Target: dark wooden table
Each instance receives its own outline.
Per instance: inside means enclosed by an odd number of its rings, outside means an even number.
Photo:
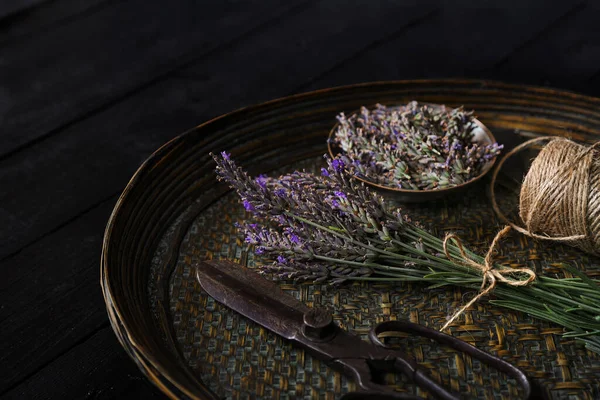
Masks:
[[[309,90],[365,81],[449,77],[482,78],[561,88],[600,96],[600,6],[599,2],[499,1],[340,1],[271,0],[243,1],[54,0],[5,0],[0,3],[0,274],[0,398],[163,398],[141,374],[118,343],[109,324],[99,284],[99,260],[104,228],[115,201],[141,162],[163,143],[203,121],[243,106]]]

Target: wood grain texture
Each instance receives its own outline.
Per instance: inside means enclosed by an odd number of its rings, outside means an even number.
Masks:
[[[300,0],[282,3],[277,1],[240,2],[234,1],[211,2],[209,6],[199,2],[177,2],[166,8],[162,3],[132,0],[125,2],[114,2],[105,7],[23,41],[5,44],[2,49],[3,62],[0,71],[3,81],[0,87],[0,117],[5,133],[0,149],[1,156],[23,147],[28,142],[45,137],[76,120],[84,118],[118,99],[140,90],[171,71],[203,56],[234,39],[249,35],[256,28],[301,4]],[[24,71],[22,66],[34,66]]]
[[[107,6],[110,1],[114,2],[120,0],[90,0],[86,1],[72,0],[58,0],[53,1],[45,1],[32,8],[27,9],[10,17],[0,21],[0,48],[16,41],[21,41],[36,35],[41,35],[61,25],[73,20],[80,18],[85,15],[96,11],[101,7]]]
[[[577,7],[557,23],[552,30],[542,37],[526,46],[521,47],[515,51],[499,65],[495,68],[497,75],[501,78],[517,74],[521,80],[547,86],[568,87],[579,92],[598,94],[598,86],[590,85],[590,81],[600,68],[600,28],[598,24],[600,17],[600,7],[594,7],[592,3],[584,4]]]
[[[5,18],[9,18],[15,14],[24,13],[28,10],[40,5],[46,0],[6,0],[1,3],[0,8],[0,22]]]
[[[140,376],[137,367],[130,360],[125,352],[119,345],[110,326],[104,324],[102,328],[77,344],[58,358],[46,366],[43,371],[33,375],[25,382],[5,394],[3,399],[89,399],[165,399],[164,395],[157,391],[145,378]],[[108,381],[106,377],[113,377]]]
[[[0,269],[6,273],[0,287],[0,323],[3,327],[0,333],[0,393],[4,392],[25,376],[29,375],[67,350],[81,339],[107,323],[105,306],[98,287],[99,275],[97,264],[99,259],[104,227],[117,198],[112,198],[79,217],[73,222],[0,264]],[[37,322],[35,335],[21,335]],[[28,273],[23,273],[20,266],[26,266]]]
[[[522,79],[519,73],[513,70],[510,74],[502,74],[494,67],[505,60],[512,60],[513,54],[525,43],[532,42],[544,32],[554,28],[558,19],[580,9],[570,3],[532,1],[513,7],[494,2],[469,3],[462,7],[443,6],[438,13],[422,23],[408,30],[401,36],[382,43],[378,46],[358,53],[350,62],[341,62],[333,69],[325,72],[303,89],[310,90],[325,88],[329,86],[380,80],[431,78],[441,77],[464,77],[497,79],[502,78],[506,81],[518,83],[539,82],[531,79]],[[571,20],[575,23],[581,16],[578,11]],[[551,58],[562,57],[560,53],[554,52]],[[543,73],[545,69],[541,69],[538,73]],[[537,18],[530,18],[533,13]]]

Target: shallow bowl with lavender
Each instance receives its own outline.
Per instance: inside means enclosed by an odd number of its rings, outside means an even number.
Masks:
[[[327,143],[330,156],[338,158],[350,166],[356,179],[375,189],[386,197],[402,202],[421,202],[453,197],[475,189],[475,185],[492,169],[502,148],[496,141],[490,130],[475,117],[472,111],[466,111],[463,107],[452,108],[437,104],[421,103],[413,101],[405,105],[387,107],[379,104],[370,109],[364,107],[348,116],[341,112],[337,117],[338,121],[330,132]]]

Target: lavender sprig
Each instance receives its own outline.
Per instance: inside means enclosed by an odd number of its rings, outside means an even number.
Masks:
[[[444,250],[444,242],[413,222],[399,210],[389,210],[382,198],[354,179],[347,159],[341,157],[334,159],[326,158],[326,165],[319,175],[302,172],[294,172],[275,179],[263,176],[252,178],[236,164],[224,151],[220,156],[214,156],[218,179],[226,181],[238,194],[245,209],[253,214],[262,224],[245,223],[241,227],[249,244],[255,247],[255,252],[273,263],[260,267],[261,272],[270,274],[276,279],[300,282],[327,282],[333,284],[354,280],[391,282],[398,281],[427,282],[433,287],[452,285],[473,289],[480,289],[483,279],[481,272],[461,260],[479,264],[485,264],[484,258],[466,249],[464,253],[453,243]],[[501,283],[492,291],[498,299],[493,304],[525,312],[535,317],[552,321],[572,331],[566,335],[583,339],[590,350],[600,352],[600,282],[586,277],[562,279],[539,276],[529,286],[511,286]],[[511,270],[495,264],[494,269],[504,272]],[[524,280],[529,277],[517,274],[515,280]]]
[[[444,106],[438,109],[412,101],[400,109],[387,107],[379,104],[371,111],[362,107],[359,115],[353,115],[347,118],[343,113],[338,115],[338,125],[333,140],[352,162],[355,173],[369,181],[390,187],[417,190],[441,189],[461,184],[479,175],[484,165],[491,159],[498,155],[503,146],[496,144],[484,145],[474,142],[475,118],[472,111],[468,112],[462,107],[454,109],[448,109]]]

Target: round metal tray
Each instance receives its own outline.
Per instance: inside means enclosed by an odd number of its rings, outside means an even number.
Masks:
[[[353,383],[272,334],[218,304],[203,293],[191,272],[194,261],[221,256],[252,266],[259,264],[238,236],[233,223],[247,217],[235,196],[215,180],[214,163],[208,153],[227,150],[238,163],[255,173],[318,168],[327,149],[326,140],[338,113],[376,104],[401,104],[412,100],[473,108],[481,121],[492,131],[498,142],[510,146],[531,135],[562,135],[586,142],[600,138],[600,99],[547,89],[469,80],[426,80],[360,84],[297,95],[238,110],[198,126],[161,147],[138,170],[116,204],[106,229],[101,264],[101,282],[111,323],[120,342],[150,380],[171,398],[336,398],[353,388]],[[521,367],[547,389],[553,398],[596,398],[600,392],[600,359],[571,340],[560,338],[561,327],[489,305],[485,300],[468,310],[451,329],[452,334]],[[334,310],[336,320],[352,332],[365,333],[373,322],[402,317],[437,328],[471,293],[453,288],[427,289],[421,285],[356,283],[338,287],[282,284],[283,288],[310,305],[324,305]],[[485,194],[486,179],[458,199],[403,205],[405,210],[441,237],[447,230],[457,232],[472,249],[483,253],[500,225]],[[461,358],[451,350],[411,338],[401,340],[431,375],[470,398],[515,398],[517,388],[500,375],[493,375],[472,360]],[[536,242],[514,233],[503,245],[497,260],[516,265],[527,265],[546,275],[559,272],[552,264],[567,261],[594,275],[599,268],[599,260],[568,247]],[[515,193],[507,189],[497,194],[502,207],[513,207]],[[424,394],[401,380],[389,379],[403,391]]]

